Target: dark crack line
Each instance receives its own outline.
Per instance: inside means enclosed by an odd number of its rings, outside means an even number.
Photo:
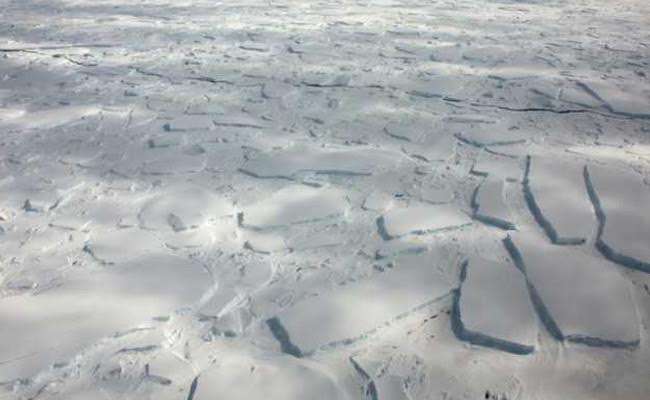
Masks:
[[[303,357],[303,353],[300,348],[293,343],[292,342],[288,333],[285,328],[277,317],[273,317],[265,321],[267,325],[275,339],[279,342],[282,352],[293,356],[299,358]]]
[[[649,119],[650,117],[628,115],[614,112],[610,110],[610,113],[606,113],[588,109],[558,109],[543,107],[526,107],[522,108],[493,104],[478,103],[454,98],[448,98],[442,97],[442,100],[448,102],[465,104],[474,107],[495,109],[512,112],[521,112],[542,113],[565,114],[593,114],[608,118],[632,120],[641,119]]]
[[[220,79],[204,76],[200,76],[198,77],[189,77],[186,79],[190,80],[215,84],[221,84],[236,85],[233,81],[225,79]]]
[[[364,396],[369,400],[378,400],[379,397],[375,383],[371,376],[361,367],[361,365],[356,362],[353,357],[349,357],[349,361],[353,366],[356,372],[363,378],[364,382]]]
[[[196,376],[193,380],[190,387],[188,395],[187,400],[193,400],[198,386],[198,380],[199,376]]]

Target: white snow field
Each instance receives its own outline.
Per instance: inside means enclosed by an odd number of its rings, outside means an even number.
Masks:
[[[0,400],[335,400],[646,400],[650,398],[650,5],[647,0],[379,0],[375,1],[237,0],[0,0]]]

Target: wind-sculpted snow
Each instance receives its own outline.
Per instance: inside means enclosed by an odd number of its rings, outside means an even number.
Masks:
[[[523,275],[515,266],[506,262],[497,262],[479,258],[472,258],[464,262],[462,269],[461,286],[455,292],[453,305],[452,328],[459,339],[478,345],[489,347],[516,354],[528,354],[534,351],[537,332],[534,309],[526,289],[526,283]]]
[[[566,340],[591,346],[618,347],[635,347],[639,345],[639,323],[629,283],[621,276],[615,265],[571,247],[552,245],[536,234],[528,233],[516,233],[506,239],[505,244],[511,255],[512,260],[525,274],[531,298],[538,314],[550,334],[559,340]]]

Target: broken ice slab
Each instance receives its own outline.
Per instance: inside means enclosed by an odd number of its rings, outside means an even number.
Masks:
[[[463,123],[469,126],[463,128],[463,132],[456,134],[456,138],[462,142],[479,148],[486,147],[494,147],[498,148],[506,146],[519,145],[525,143],[530,136],[529,132],[516,129],[511,129],[495,121],[491,123],[487,122],[468,122],[474,120],[469,117],[461,118],[461,116],[456,116],[456,119],[446,120],[458,124],[463,120],[468,121]],[[479,118],[477,121],[481,121]]]
[[[211,218],[219,218],[230,215],[234,215],[234,209],[231,202],[197,186],[185,185],[175,189],[158,194],[144,204],[140,210],[138,218],[141,227],[150,230],[172,230],[177,232],[196,228],[205,224]]]
[[[624,266],[650,273],[650,215],[647,210],[650,203],[650,189],[643,181],[643,177],[633,172],[605,166],[590,165],[584,169],[585,179],[598,220],[598,229],[596,247],[608,259]]]
[[[397,238],[410,234],[421,234],[458,228],[471,224],[471,220],[468,215],[453,205],[417,205],[403,208],[396,208],[389,211],[377,220],[379,234],[386,240]]]
[[[437,98],[454,99],[454,96],[464,87],[464,82],[459,78],[451,76],[438,76],[430,79],[417,82],[410,82],[406,86],[406,90],[409,94],[422,97],[431,98]]]
[[[447,123],[466,124],[481,124],[492,125],[497,124],[498,120],[494,118],[487,116],[479,114],[452,114],[443,118],[443,121]]]
[[[595,218],[584,181],[582,165],[574,162],[566,162],[557,158],[533,156],[529,157],[527,173],[524,183],[524,193],[529,207],[536,220],[544,230],[552,242],[556,244],[569,245],[583,244],[590,235],[594,226]]]
[[[269,99],[283,98],[290,93],[295,90],[295,87],[288,83],[283,82],[279,81],[270,81],[263,84],[261,91],[262,97]]]
[[[529,292],[537,313],[551,335],[557,339],[601,347],[636,347],[639,343],[639,323],[630,285],[621,275],[615,264],[583,252],[574,247],[556,246],[547,242],[543,236],[532,233],[517,233],[507,238],[504,243],[510,254],[513,261],[525,274],[529,287]]]
[[[441,133],[431,133],[425,136],[421,141],[415,142],[407,142],[402,145],[402,150],[407,154],[413,157],[421,159],[428,162],[443,162],[453,157],[455,140],[452,135]]]
[[[324,346],[351,342],[420,306],[441,298],[450,292],[452,284],[449,277],[436,268],[436,255],[426,252],[406,255],[396,258],[394,268],[342,286],[314,297],[310,297],[281,312],[277,317],[282,328],[287,332],[286,345],[296,346],[303,353],[309,353]]]
[[[391,207],[394,201],[394,197],[388,193],[381,191],[377,190],[373,190],[365,199],[362,205],[363,210],[378,211],[383,211]]]
[[[243,234],[245,241],[244,247],[258,253],[267,254],[273,253],[285,250],[288,248],[282,235],[274,233],[264,233],[252,231],[247,231]]]
[[[264,43],[256,42],[252,41],[248,41],[239,45],[239,48],[244,50],[258,52],[267,52],[270,50],[270,46],[268,44]]]
[[[290,179],[300,173],[309,173],[339,175],[370,175],[377,170],[396,164],[400,159],[400,155],[369,147],[332,147],[312,148],[296,146],[292,148],[268,153],[244,163],[240,169],[244,172],[259,178],[285,178]]]
[[[159,400],[172,400],[177,398],[179,393],[187,393],[191,384],[195,376],[191,363],[168,351],[161,351],[148,361],[145,367],[145,373],[144,380],[135,391],[136,391],[135,397],[142,398],[155,398]]]
[[[614,86],[611,82],[602,81],[600,82],[580,82],[579,86],[593,98],[603,103],[606,109],[613,113],[635,118],[650,118],[650,98],[636,87],[627,87],[623,88]]]
[[[333,76],[325,74],[314,74],[306,76],[304,79],[303,77],[302,83],[307,86],[321,87],[324,88],[341,87],[348,86],[350,81],[350,77],[345,75],[339,75]]]
[[[218,363],[205,371],[198,377],[194,399],[199,400],[222,399],[233,399],[302,400],[306,399],[321,400],[349,400],[348,396],[335,377],[331,374],[320,364],[307,360],[300,360],[286,356],[270,356],[260,357],[245,355],[241,352],[237,353],[231,351],[219,356]]]
[[[319,229],[306,232],[295,233],[287,239],[287,246],[293,251],[299,252],[300,251],[334,247],[340,245],[345,242],[345,235],[342,235],[340,230],[339,230],[334,227],[319,227]]]
[[[434,125],[434,120],[430,117],[415,115],[409,115],[401,121],[392,121],[386,124],[384,128],[384,133],[394,138],[407,141],[417,141],[430,135],[433,133]]]
[[[407,189],[408,194],[413,198],[419,199],[421,201],[426,203],[437,204],[449,203],[454,200],[455,196],[453,191],[450,187],[444,186],[439,186],[423,183]]]
[[[525,143],[530,136],[530,132],[524,131],[515,126],[511,126],[511,122],[506,119],[502,120],[491,116],[480,114],[458,113],[460,114],[451,114],[443,118],[442,122],[445,129],[455,131],[462,130],[455,135],[457,139],[464,143],[472,146],[481,148],[486,147],[499,147],[516,145]]]
[[[62,214],[58,214],[51,219],[48,226],[68,230],[83,230],[89,226],[92,221],[88,217],[81,215],[77,213],[71,214]]]
[[[242,226],[254,228],[269,228],[315,221],[344,214],[348,206],[348,202],[344,192],[334,188],[315,188],[303,185],[290,185],[274,193],[267,198],[243,208],[240,218]]]
[[[138,229],[129,228],[110,231],[94,230],[86,244],[84,250],[100,262],[108,264],[120,263],[145,254],[154,254],[163,250],[162,243],[154,236],[149,232]]]
[[[162,125],[163,130],[169,132],[190,131],[205,130],[209,130],[215,126],[211,117],[207,115],[182,115],[167,122]]]
[[[37,295],[25,294],[0,299],[0,334],[3,339],[0,343],[0,383],[19,378],[28,378],[46,369],[53,363],[67,361],[88,346],[119,331],[123,331],[148,321],[153,316],[167,315],[177,309],[193,305],[212,284],[210,276],[202,267],[186,259],[160,254],[150,254],[143,257],[99,271],[81,270],[69,275],[63,284]]]
[[[218,127],[245,128],[259,129],[263,129],[266,125],[261,120],[247,113],[241,113],[237,114],[229,114],[217,117],[213,119],[213,124]]]
[[[643,160],[650,161],[650,146],[641,144],[629,145],[617,145],[603,144],[599,141],[596,145],[582,145],[572,146],[566,149],[567,153],[579,154],[590,159],[606,162],[620,162],[629,164]]]
[[[589,108],[602,108],[606,105],[589,86],[579,81],[573,85],[560,89],[559,98],[562,101],[570,103]]]
[[[511,181],[522,181],[524,177],[524,169],[519,160],[509,157],[491,155],[484,153],[478,157],[478,158],[473,165],[470,172],[475,175],[482,176],[489,176],[492,178],[504,178]]]
[[[487,224],[495,226],[505,230],[514,230],[515,226],[513,222],[511,213],[504,200],[504,190],[506,182],[502,179],[489,177],[475,190],[472,202],[472,206],[474,210],[473,217]]]
[[[206,165],[206,157],[200,154],[189,154],[178,148],[154,148],[145,154],[149,160],[144,162],[141,169],[144,174],[153,175],[173,175],[203,171]]]
[[[409,400],[409,396],[407,396],[405,392],[406,388],[405,380],[401,377],[394,375],[386,374],[388,375],[381,375],[373,380],[378,399],[405,400]]]
[[[455,334],[459,339],[477,345],[489,347],[516,354],[527,354],[534,351],[537,332],[537,323],[534,309],[529,296],[524,276],[515,266],[507,262],[498,262],[477,257],[473,257],[463,264],[462,284],[455,294],[452,317],[452,327]]]

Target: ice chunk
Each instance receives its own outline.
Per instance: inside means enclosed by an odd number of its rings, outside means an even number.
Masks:
[[[505,182],[503,179],[487,178],[476,190],[473,199],[472,204],[474,211],[474,218],[491,225],[508,230],[513,230],[515,228],[510,211],[504,201],[504,190]]]
[[[254,204],[244,207],[240,218],[243,226],[248,227],[264,228],[290,225],[297,223],[308,222],[341,215],[346,211],[348,204],[345,194],[340,190],[332,188],[314,188],[303,185],[290,185],[274,193],[269,197]]]
[[[419,82],[416,84],[411,84],[410,90],[407,90],[410,94],[423,97],[434,98],[448,98],[453,99],[455,94],[462,89],[465,83],[459,78],[450,76],[437,76],[430,79]]]
[[[515,266],[506,262],[499,262],[476,257],[466,261],[463,266],[463,281],[455,296],[452,319],[452,325],[458,338],[473,344],[496,348],[505,351],[518,354],[528,354],[534,350],[537,331],[535,312],[528,293],[524,276]]]
[[[251,231],[247,231],[244,236],[245,238],[245,247],[256,252],[268,254],[284,250],[288,247],[287,246],[284,239],[281,235],[272,233],[263,233]]]
[[[156,148],[149,157],[150,161],[145,162],[142,166],[142,173],[150,175],[174,175],[202,171],[206,165],[206,160],[204,156],[200,154],[190,154],[174,149],[163,148],[163,149]]]
[[[108,264],[119,263],[144,254],[156,253],[162,250],[162,243],[154,236],[149,232],[141,230],[137,229],[122,229],[111,231],[94,231],[85,246],[84,250],[100,261]]]
[[[457,228],[471,224],[471,219],[463,211],[452,205],[419,205],[409,207],[392,209],[377,220],[380,235],[386,239],[397,238],[409,234],[420,234],[450,229]]]
[[[373,190],[366,198],[362,206],[363,210],[379,211],[383,211],[390,207],[393,203],[393,198],[390,194],[376,190]]]
[[[519,160],[509,157],[484,155],[479,157],[473,165],[471,171],[472,174],[480,176],[489,176],[492,178],[504,178],[513,181],[522,181],[524,174],[523,168],[520,164]]]
[[[650,189],[642,182],[642,177],[634,173],[601,166],[591,165],[585,168],[585,178],[591,199],[598,218],[599,225],[596,246],[605,257],[624,266],[650,273],[650,247],[648,243],[650,236],[650,215],[647,210],[650,203]]]
[[[409,116],[409,118],[402,121],[394,121],[387,123],[384,128],[384,132],[391,137],[407,141],[417,141],[432,134],[433,130],[433,121],[429,118],[418,116]]]
[[[583,166],[573,162],[566,162],[550,157],[531,157],[528,161],[528,172],[524,182],[524,191],[527,203],[535,218],[553,243],[558,244],[570,245],[584,243],[593,230],[595,219],[583,178]]]
[[[556,339],[577,342],[592,346],[629,347],[637,346],[639,342],[639,323],[629,283],[624,280],[614,264],[582,252],[575,248],[552,245],[541,236],[531,233],[518,233],[506,239],[505,243],[513,260],[526,275],[532,300],[538,314],[548,330]]]
[[[235,214],[231,202],[197,186],[186,185],[157,195],[143,205],[138,215],[138,219],[142,228],[152,230],[172,230],[177,232],[196,228],[203,225],[211,218],[217,218]]]

